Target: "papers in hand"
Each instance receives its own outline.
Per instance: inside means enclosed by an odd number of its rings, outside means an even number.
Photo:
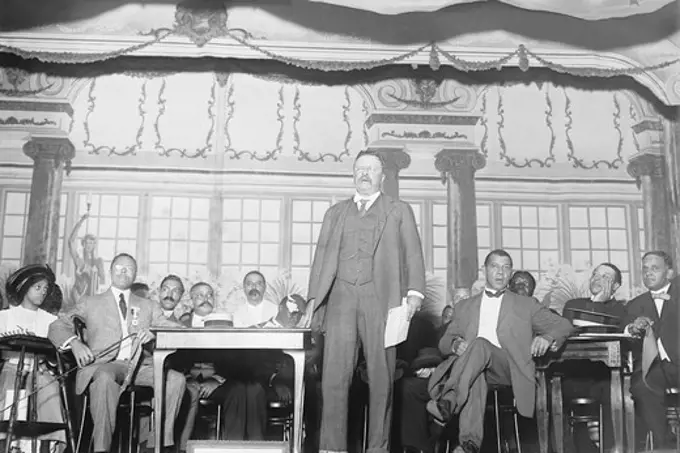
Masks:
[[[385,348],[397,345],[406,340],[409,328],[410,321],[408,316],[409,308],[405,298],[404,298],[401,305],[393,308],[389,310],[385,330],[385,339],[384,337]]]

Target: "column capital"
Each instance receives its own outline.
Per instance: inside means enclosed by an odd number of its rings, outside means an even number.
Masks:
[[[56,165],[64,161],[67,174],[70,174],[71,161],[75,156],[75,149],[70,140],[66,138],[48,137],[34,137],[24,144],[23,149],[24,153],[35,161],[43,160],[54,160]]]
[[[463,171],[470,171],[473,173],[483,168],[486,164],[486,159],[482,153],[477,150],[471,149],[443,149],[435,155],[435,167],[441,174],[443,183],[446,181],[446,175],[450,173],[455,178]]]
[[[368,151],[374,152],[380,155],[384,163],[386,170],[392,170],[398,172],[410,166],[411,160],[410,155],[401,148],[391,147],[369,147]]]
[[[630,176],[636,180],[638,187],[640,187],[641,181],[641,177],[645,176],[649,176],[656,179],[665,177],[665,160],[664,156],[660,154],[642,153],[630,158],[627,167],[627,171]]]

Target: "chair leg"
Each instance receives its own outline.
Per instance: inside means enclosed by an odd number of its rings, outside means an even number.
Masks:
[[[603,408],[601,404],[600,403],[599,408],[598,428],[599,444],[599,453],[604,453],[604,432],[603,427],[604,429],[603,416]]]
[[[502,453],[501,431],[500,418],[500,410],[498,394],[498,390],[493,390],[494,406],[494,413],[496,429],[497,447],[497,453]]]
[[[516,409],[513,413],[514,424],[515,438],[518,453],[522,453],[522,451],[519,433],[519,419]]]
[[[76,448],[74,453],[80,453],[81,446],[83,434],[85,431],[85,425],[87,414],[88,409],[89,411],[89,396],[87,390],[83,395],[80,424],[79,425],[78,439],[76,444]],[[89,437],[92,438],[92,435]]]
[[[221,404],[217,404],[217,412],[216,433],[216,440],[221,440],[222,420],[222,406]]]
[[[130,390],[130,411],[129,418],[128,441],[128,446],[127,453],[133,453],[133,442],[135,426],[136,404],[136,393],[134,390]]]
[[[366,452],[368,448],[368,437],[369,411],[368,404],[366,404],[364,410],[364,420],[363,439],[363,443],[362,441],[363,447],[363,453],[367,453]]]

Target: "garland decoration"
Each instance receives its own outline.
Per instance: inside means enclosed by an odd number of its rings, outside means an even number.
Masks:
[[[429,51],[429,67],[436,71],[445,63],[460,71],[467,72],[489,71],[493,69],[500,70],[517,56],[518,66],[523,72],[532,68],[532,60],[537,63],[536,67],[543,67],[559,73],[583,77],[611,77],[627,75],[634,75],[666,68],[680,63],[680,57],[648,66],[636,66],[628,68],[618,68],[568,67],[551,61],[530,50],[523,44],[497,59],[489,61],[467,61],[445,50],[434,42],[423,45],[408,52],[389,58],[356,62],[309,60],[281,55],[251,41],[251,34],[241,29],[228,29],[223,32],[222,36],[233,40],[266,58],[307,70],[330,72],[345,72],[371,69],[405,62],[424,51]],[[12,46],[0,44],[0,52],[10,53],[25,59],[36,59],[44,63],[73,64],[95,63],[133,54],[138,51],[147,48],[163,41],[170,36],[182,36],[187,37],[186,30],[177,24],[172,28],[156,29],[139,34],[151,37],[150,40],[110,52],[94,53],[85,53],[29,51]],[[202,47],[208,41],[190,37],[196,45]]]

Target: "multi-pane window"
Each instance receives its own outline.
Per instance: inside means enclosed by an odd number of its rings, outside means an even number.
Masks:
[[[292,206],[291,253],[291,276],[293,283],[302,288],[307,288],[310,270],[314,253],[325,213],[331,205],[331,200],[312,200],[292,199]]]
[[[559,251],[560,247],[558,231],[558,206],[552,206],[512,205],[506,204],[501,207],[502,247],[509,252],[513,259],[515,269],[521,269],[531,272],[537,280],[547,271],[559,265]]]
[[[239,279],[247,272],[254,269],[260,270],[268,280],[276,278],[278,274],[280,257],[280,236],[282,199],[240,199],[230,198],[223,200],[222,213],[222,254],[221,258],[222,272],[228,274],[233,278]]]
[[[432,235],[433,257],[433,271],[435,275],[445,279],[447,272],[447,203],[433,203],[432,208],[432,222],[433,228]],[[492,231],[490,210],[491,212],[491,206],[487,204],[478,204],[476,208],[478,248],[478,257],[480,267],[486,255],[492,249]]]
[[[637,216],[637,220],[639,247],[642,254],[646,251],[645,221],[644,208],[640,207],[635,208]]]
[[[80,219],[82,215],[88,212],[89,204],[89,215],[77,233],[74,245],[76,252],[82,257],[82,239],[87,233],[96,236],[96,247],[95,251],[96,257],[101,257],[106,265],[119,253],[128,253],[135,257],[138,232],[137,225],[139,213],[138,201],[139,197],[135,195],[95,194],[79,194],[77,217]]]
[[[210,199],[202,197],[160,197],[156,196],[151,198],[151,225],[149,237],[149,268],[151,275],[161,276],[171,273],[192,279],[206,276],[208,271],[209,227]]]
[[[592,207],[569,206],[569,225],[571,252],[571,263],[576,271],[588,270],[603,262],[610,262],[616,265],[622,272],[625,286],[630,285],[629,273],[630,267],[628,250],[629,246],[625,206]]]
[[[6,191],[5,196],[4,203],[3,236],[0,243],[0,262],[11,267],[19,267],[22,259],[24,242],[26,231],[30,196],[28,192],[12,191]],[[66,194],[62,194],[60,201],[59,232],[57,263],[56,273],[60,274],[63,268],[64,246],[64,238],[65,218],[68,198]]]
[[[445,280],[447,276],[447,246],[448,242],[447,237],[447,203],[432,203],[432,244],[433,250],[432,256],[433,260],[432,265],[433,273],[437,276]]]
[[[23,242],[26,230],[26,225],[28,214],[28,210],[29,196],[28,192],[10,191],[5,191],[4,204],[3,235],[1,247],[1,262],[5,265],[15,267],[19,267],[22,258],[23,250]]]
[[[487,254],[492,250],[492,243],[491,212],[491,205],[487,204],[477,204],[476,212],[477,222],[478,254],[478,265],[481,267]]]

